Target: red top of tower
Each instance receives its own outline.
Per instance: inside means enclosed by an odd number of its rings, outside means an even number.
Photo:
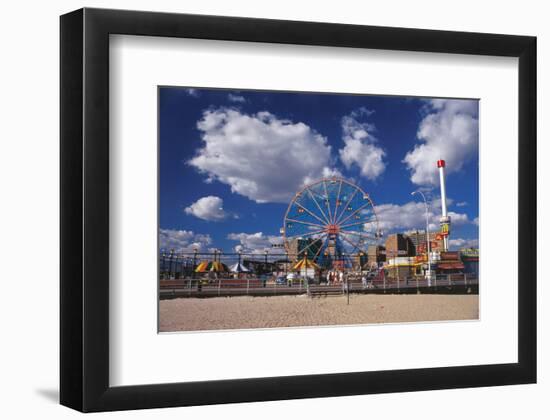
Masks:
[[[437,166],[438,168],[445,167],[445,160],[438,160],[437,162]]]

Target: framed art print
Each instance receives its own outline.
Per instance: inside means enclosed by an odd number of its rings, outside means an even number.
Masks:
[[[530,383],[536,381],[536,43],[533,37],[208,16],[84,9],[61,16],[61,403],[84,412]]]

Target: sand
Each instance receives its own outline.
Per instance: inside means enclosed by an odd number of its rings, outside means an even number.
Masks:
[[[160,301],[160,332],[260,328],[333,325],[410,322],[448,320],[464,320],[479,319],[478,295],[351,295],[349,307],[346,296],[319,298],[310,298],[303,296],[248,297],[183,298]]]

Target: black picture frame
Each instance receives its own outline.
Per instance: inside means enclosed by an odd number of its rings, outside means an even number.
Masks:
[[[60,120],[61,154],[60,402],[64,405],[85,412],[351,395],[534,383],[536,379],[536,37],[273,20],[96,9],[85,8],[61,16],[60,46],[61,90],[61,116]],[[241,41],[496,56],[519,57],[518,143],[519,149],[518,339],[518,363],[278,377],[109,387],[109,34]]]

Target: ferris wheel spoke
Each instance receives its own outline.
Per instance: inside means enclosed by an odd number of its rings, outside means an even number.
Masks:
[[[354,226],[367,224],[368,223],[372,223],[376,222],[376,219],[370,219],[368,220],[367,220],[350,224],[346,225],[340,226],[340,229],[342,229]]]
[[[324,225],[313,223],[302,221],[290,218],[285,219],[288,221],[290,221],[296,223],[304,224],[313,226],[321,228],[324,228]]]
[[[348,249],[347,254],[345,258],[349,258],[350,254],[353,254],[355,251],[356,246],[352,243],[349,244],[354,248],[351,248],[351,250]],[[341,241],[346,239],[342,237],[339,241],[340,243],[340,247],[345,250],[345,246],[347,245],[348,247],[350,246]],[[346,240],[346,242],[347,242],[349,243],[350,242]]]
[[[291,236],[285,236],[285,240],[287,240],[297,238],[304,237],[325,233],[325,230],[319,230],[312,232],[303,234],[299,234]]]
[[[361,237],[363,239],[376,240],[376,237],[374,236],[368,235],[368,234],[364,232],[352,231],[340,231],[341,234],[347,234]]]
[[[323,240],[320,238],[324,237],[322,236],[318,238],[317,238],[313,241],[306,247],[298,252],[300,254],[304,253],[318,241],[321,241],[321,245],[320,247],[321,249],[323,242],[324,244],[324,238]],[[325,236],[328,236],[326,233]]]
[[[325,245],[327,242],[329,235],[328,237],[328,233],[325,237],[321,246],[317,251],[313,258],[314,259],[316,259],[319,255],[321,251],[325,246]]]
[[[345,230],[340,230],[340,232],[352,234],[359,235],[369,236],[369,233],[366,231],[348,230],[347,230],[343,229]]]
[[[333,219],[333,223],[336,223],[336,217],[339,205],[339,200],[343,182],[341,179],[340,182],[336,199],[334,213]]]
[[[363,209],[364,208],[372,204],[371,203],[370,201],[365,204],[361,206],[356,210],[353,212],[340,222],[342,224],[348,220],[353,216]]]
[[[326,224],[326,221],[323,220],[309,210],[305,207],[304,206],[297,202],[294,203],[301,208],[309,214],[315,218],[319,221],[324,225]]]
[[[358,188],[356,188],[347,202],[343,208],[342,212],[340,214],[337,218],[335,224],[338,224],[345,213],[345,210],[349,205],[355,196],[358,190]]]
[[[332,220],[332,215],[330,206],[330,202],[328,193],[326,183],[325,181],[322,181],[325,193],[326,200],[329,216],[329,220],[333,221]]]
[[[354,242],[357,241],[358,247],[363,250],[368,247],[369,244],[372,244],[372,240],[374,240],[375,239],[364,235],[354,235],[346,236],[348,235],[343,235],[342,237]]]
[[[323,211],[316,199],[312,192],[311,192],[309,188],[306,188],[306,190],[309,194],[315,203],[317,207],[325,219],[325,223],[328,224],[330,224],[330,220],[328,219],[326,215]]]
[[[341,235],[342,240],[343,239],[350,244],[356,248],[356,249],[361,250],[361,248],[353,242],[347,238],[346,237],[345,235]]]

